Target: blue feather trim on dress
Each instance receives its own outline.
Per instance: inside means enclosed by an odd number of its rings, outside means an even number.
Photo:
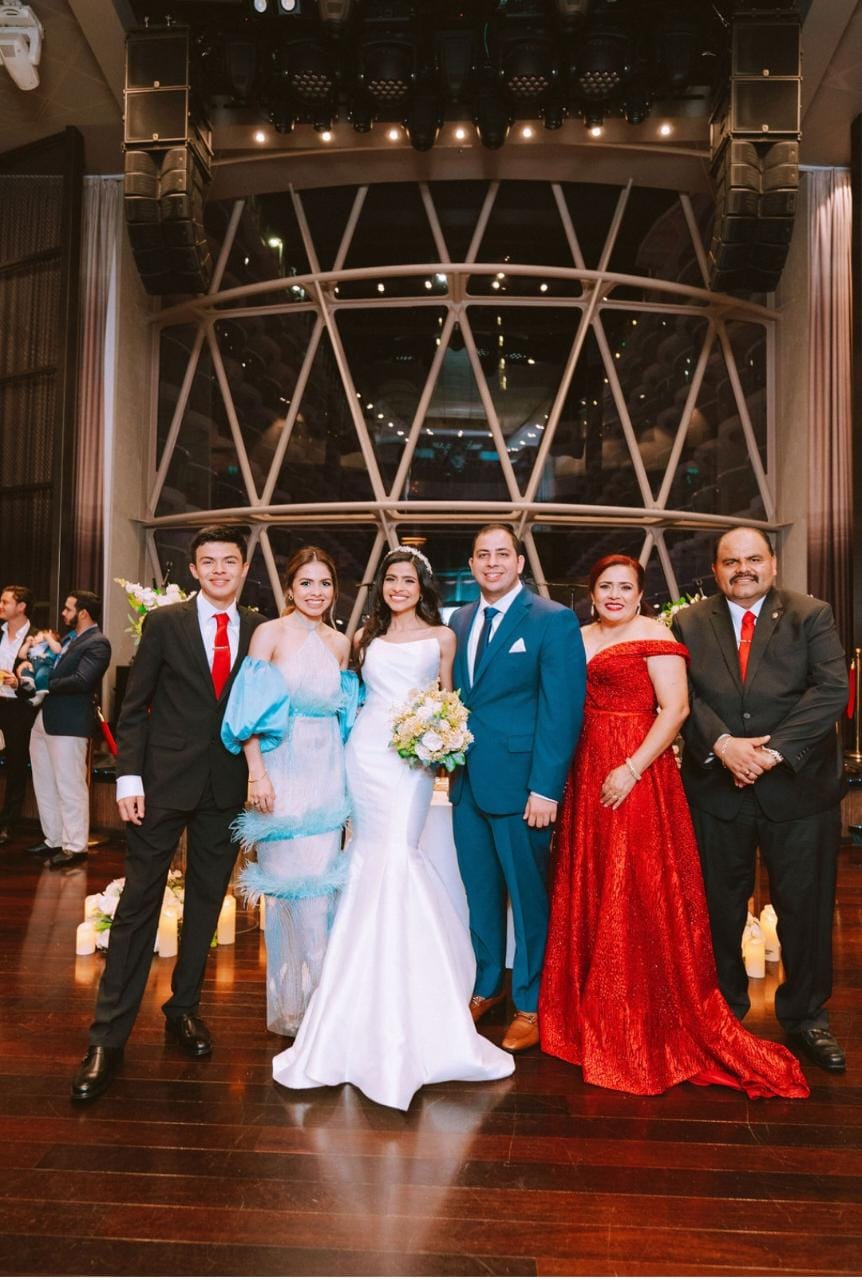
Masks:
[[[346,852],[341,852],[323,875],[285,879],[280,876],[267,875],[257,862],[246,862],[236,880],[236,886],[248,905],[256,906],[262,896],[287,901],[295,901],[338,894],[346,883],[349,861]]]
[[[337,830],[344,826],[350,814],[349,799],[344,794],[337,804],[330,807],[306,812],[298,819],[282,814],[263,813],[249,809],[244,809],[231,825],[231,833],[240,843],[243,850],[248,851],[258,843],[287,840],[319,835]]]

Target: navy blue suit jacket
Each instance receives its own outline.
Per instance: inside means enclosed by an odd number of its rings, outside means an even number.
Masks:
[[[524,588],[507,610],[470,683],[467,656],[468,640],[479,602],[458,609],[449,622],[458,639],[453,680],[470,712],[469,727],[475,739],[468,751],[466,769],[477,805],[488,814],[523,813],[530,791],[559,801],[581,728],[586,678],[585,654],[577,619],[571,611]],[[451,798],[457,805],[463,786],[463,769],[452,778]]]
[[[98,627],[93,627],[72,641],[58,658],[49,677],[48,694],[42,705],[43,724],[46,734],[60,736],[89,737],[95,729],[94,695],[98,695],[103,677],[110,663],[111,643]]]

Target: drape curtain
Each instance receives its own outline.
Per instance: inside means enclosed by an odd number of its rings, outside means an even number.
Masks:
[[[809,332],[810,336],[808,581],[810,593],[832,604],[845,646],[849,649],[852,635],[852,458],[851,199],[850,174],[842,169],[811,170],[803,176],[808,188]]]
[[[116,287],[118,238],[122,230],[122,178],[85,178],[83,195],[81,269],[81,326],[77,428],[75,456],[74,508],[75,516],[73,574],[74,586],[101,592],[103,572],[103,497],[105,481],[106,420],[110,413],[109,392],[113,385],[113,362],[115,358],[112,330]]]

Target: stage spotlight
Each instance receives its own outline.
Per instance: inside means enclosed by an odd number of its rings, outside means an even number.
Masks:
[[[648,117],[650,113],[650,101],[644,93],[632,92],[626,95],[623,105],[623,113],[628,123],[635,125],[643,123]]]
[[[658,30],[658,48],[671,88],[676,91],[684,90],[691,81],[695,59],[701,50],[701,24],[697,15],[680,6],[662,16]]]
[[[323,23],[332,27],[340,27],[347,23],[353,7],[353,0],[318,0],[318,10],[320,18]]]
[[[293,98],[303,106],[319,107],[323,104],[334,104],[336,85],[335,71],[328,52],[321,43],[315,40],[299,40],[282,44],[277,55],[278,72],[287,81]]]
[[[413,87],[416,76],[416,50],[413,29],[413,5],[407,0],[369,0],[364,7],[365,14],[360,36],[357,69],[357,84],[367,95],[374,107],[382,111],[403,108]]]
[[[492,68],[488,67],[481,72],[475,121],[482,144],[490,149],[499,149],[504,143],[512,123],[512,116],[497,90],[496,77]]]
[[[421,152],[430,150],[436,140],[443,121],[443,114],[433,81],[429,78],[418,85],[414,93],[411,103],[403,121],[413,148]]]
[[[602,23],[594,26],[575,52],[574,62],[570,74],[572,87],[578,96],[590,100],[599,100],[608,98],[620,89],[632,76],[634,68],[634,49],[628,34],[617,25]]]
[[[556,83],[558,71],[550,42],[542,31],[534,34],[512,38],[503,36],[500,58],[500,78],[508,95],[515,103],[527,105],[539,104],[545,100]]]

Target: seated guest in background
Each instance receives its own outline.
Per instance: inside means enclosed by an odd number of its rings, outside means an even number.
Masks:
[[[640,616],[645,570],[636,560],[614,554],[595,563],[588,577],[595,620],[582,631],[588,662],[584,726],[563,799],[556,837],[550,923],[539,1007],[540,1040],[545,1051],[581,1066],[586,1082],[636,1094],[657,1094],[678,1083],[721,1084],[745,1091],[750,1096],[807,1097],[808,1089],[798,1063],[789,1050],[746,1033],[719,992],[710,940],[709,921],[692,825],[671,745],[687,715],[686,651],[657,620]]]
[[[142,999],[150,969],[167,875],[182,831],[188,837],[182,939],[172,978],[172,995],[164,1006],[167,1039],[193,1059],[212,1053],[211,1033],[197,1014],[209,949],[239,847],[230,830],[246,798],[248,775],[245,757],[232,755],[221,745],[220,730],[234,676],[247,652],[252,633],[263,619],[235,603],[247,573],[247,530],[228,526],[207,526],[192,539],[190,572],[200,585],[195,597],[154,610],[144,620],[141,642],[133,663],[118,725],[117,803],[126,827],[125,887],[116,909],[87,1052],[72,1083],[71,1096],[75,1102],[89,1102],[105,1092],[120,1063]]]
[[[72,866],[86,859],[89,836],[90,804],[88,768],[88,743],[96,727],[94,704],[111,657],[111,645],[100,629],[101,599],[90,591],[79,590],[68,595],[62,613],[64,625],[71,629],[49,673],[47,696],[38,712],[30,736],[30,755],[34,789],[45,843],[54,851],[44,864],[54,870]]]
[[[3,588],[0,598],[0,617],[3,621],[0,630],[0,730],[5,741],[3,753],[5,761],[5,795],[0,817],[0,845],[7,843],[12,837],[23,806],[26,788],[30,733],[35,713],[34,709],[17,697],[17,679],[14,672],[26,640],[34,634],[29,618],[33,597],[28,587],[11,585]]]
[[[775,1012],[795,1047],[827,1071],[844,1071],[846,1057],[829,1028],[826,1004],[832,989],[832,927],[841,826],[840,800],[846,788],[836,723],[848,701],[847,665],[830,606],[815,598],[775,587],[777,564],[769,538],[762,530],[738,527],[722,535],[716,544],[713,571],[720,594],[677,613],[673,630],[689,649],[690,718],[684,729],[683,779],[692,810],[703,869],[720,987],[736,1016],[743,1019],[751,1003],[739,944],[755,882],[755,855],[758,848],[768,869],[771,900],[776,907],[785,980],[775,994]]]

